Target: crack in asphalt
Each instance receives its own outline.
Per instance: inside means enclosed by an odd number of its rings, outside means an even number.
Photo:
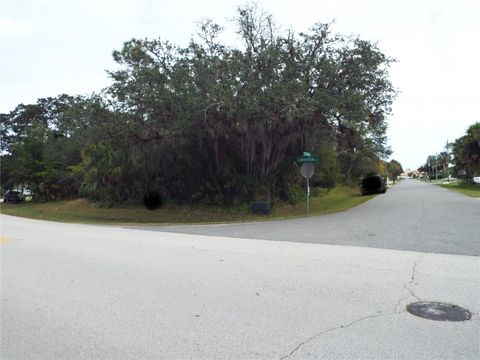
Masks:
[[[397,311],[398,308],[402,302],[410,298],[412,296],[409,296],[411,295],[407,296],[398,300],[397,304],[395,305],[394,312],[395,314],[399,314],[402,312]]]
[[[283,360],[289,358],[296,352],[304,345],[317,338],[327,333],[342,329],[348,328],[364,320],[376,318],[392,314],[390,313],[379,312],[379,313],[372,315],[366,316],[346,324],[338,325],[340,326],[330,328],[325,330],[310,337],[297,344],[296,347],[291,350],[288,354],[281,357],[280,360]]]
[[[308,343],[317,338],[325,334],[341,329],[347,328],[352,326],[362,321],[369,319],[377,318],[383,316],[391,314],[400,314],[397,310],[401,303],[411,297],[415,298],[418,302],[422,301],[409,286],[413,286],[417,273],[417,268],[421,259],[427,254],[421,254],[415,261],[412,267],[409,283],[403,283],[403,287],[408,291],[410,295],[399,299],[394,309],[393,313],[389,313],[379,312],[377,314],[368,316],[361,318],[349,323],[327,329],[308,338],[302,341],[295,346],[288,354],[281,357],[280,360],[283,360],[289,358],[303,346]]]
[[[416,273],[416,269],[418,265],[418,261],[421,259],[419,258],[414,264],[413,268],[412,269],[412,273],[410,283],[414,283],[413,282],[415,279]]]
[[[403,287],[408,291],[409,291],[409,292],[411,296],[409,297],[407,297],[407,299],[411,297],[414,297],[417,301],[421,302],[422,300],[414,293],[412,289],[411,289],[406,285],[404,283]]]
[[[409,286],[412,286],[415,280],[415,278],[417,274],[417,265],[418,267],[420,260],[427,254],[421,254],[417,259],[414,264],[412,268],[412,270],[410,280],[409,282],[403,285],[406,290],[410,293],[412,297],[416,298],[418,301],[422,301],[414,292],[412,288]]]
[[[415,298],[418,302],[422,302],[422,299],[416,295],[414,291],[411,287],[413,284],[415,280],[417,273],[417,268],[421,259],[427,254],[421,254],[415,261],[412,267],[412,269],[409,282],[403,284],[403,287],[408,291],[410,295],[399,299],[394,309],[394,313],[399,314],[397,310],[401,303],[411,297]]]

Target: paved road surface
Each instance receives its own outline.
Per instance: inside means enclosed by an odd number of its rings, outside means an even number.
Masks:
[[[177,234],[88,225],[64,224],[1,216],[1,359],[356,359],[480,359],[479,257],[437,254],[358,247]],[[465,307],[473,313],[472,319],[464,322],[438,322],[415,317],[405,311],[406,304],[421,300],[450,302]]]
[[[226,225],[208,225],[158,226],[142,227],[146,230],[257,239],[358,246],[449,254],[480,255],[480,200],[468,197],[440,187],[414,180],[406,180],[389,189],[385,195],[379,195],[370,201],[348,211],[326,216],[290,220]]]

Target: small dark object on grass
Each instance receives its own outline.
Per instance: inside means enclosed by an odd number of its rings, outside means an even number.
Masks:
[[[251,205],[251,212],[254,214],[269,215],[271,212],[271,208],[269,203],[267,202],[253,202]]]
[[[159,193],[155,191],[149,191],[145,193],[143,200],[144,205],[147,209],[152,210],[158,209],[162,204],[162,199]]]
[[[378,175],[371,175],[373,176],[368,176],[363,179],[361,185],[361,189],[362,195],[372,194],[379,193],[385,193],[387,188],[386,187],[385,179]]]

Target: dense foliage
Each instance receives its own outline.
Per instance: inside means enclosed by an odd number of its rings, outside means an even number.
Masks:
[[[131,40],[112,55],[120,68],[110,72],[112,84],[104,93],[90,97],[62,96],[40,100],[34,105],[21,105],[1,118],[2,148],[2,187],[26,184],[37,199],[53,199],[80,195],[107,202],[140,201],[146,191],[157,190],[168,201],[228,204],[272,196],[294,202],[301,180],[295,158],[307,149],[321,158],[313,182],[314,186],[333,187],[338,182],[357,182],[362,175],[379,170],[379,161],[391,153],[386,144],[386,120],[395,92],[388,78],[389,59],[373,43],[357,38],[346,38],[332,33],[328,24],[317,24],[307,33],[279,32],[270,17],[254,6],[239,8],[236,22],[237,32],[244,44],[239,48],[231,48],[217,40],[222,28],[209,20],[202,22],[198,36],[185,48],[160,40]]]
[[[392,160],[386,163],[386,173],[388,177],[389,178],[394,182],[396,181],[399,176],[403,173],[403,168],[401,164],[397,160],[393,159]]]
[[[465,135],[457,139],[453,144],[452,152],[453,156],[454,169],[458,176],[469,182],[472,182],[474,176],[480,176],[480,122],[476,122],[468,128]]]
[[[430,176],[443,178],[452,175],[467,182],[472,182],[474,176],[480,176],[480,123],[477,122],[468,127],[465,135],[457,139],[452,143],[447,143],[445,150],[436,155],[432,155],[428,156],[425,164],[417,170],[427,172]]]

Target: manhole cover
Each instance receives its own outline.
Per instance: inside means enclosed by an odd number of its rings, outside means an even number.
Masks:
[[[471,319],[471,313],[467,310],[461,307],[452,304],[437,302],[415,302],[417,303],[412,303],[407,306],[407,311],[413,315],[432,320],[439,321],[463,321]]]

